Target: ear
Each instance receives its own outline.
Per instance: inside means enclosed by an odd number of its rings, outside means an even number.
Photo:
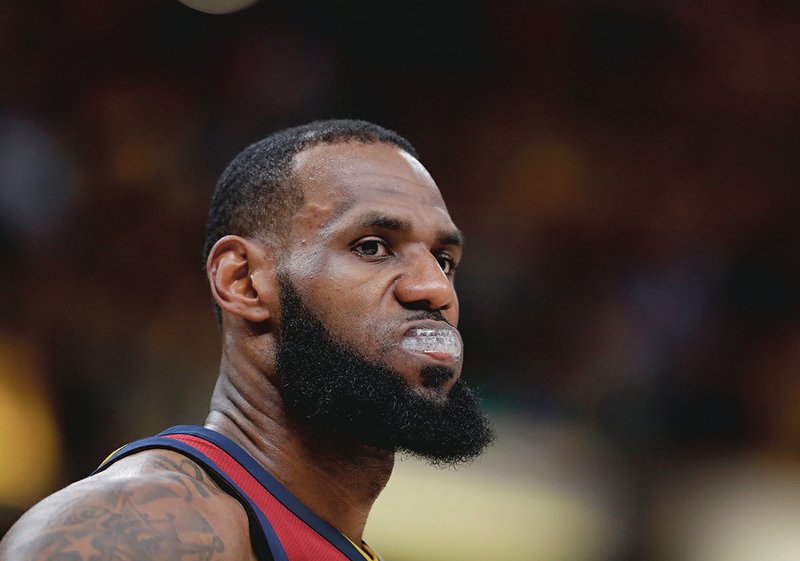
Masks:
[[[261,323],[271,319],[274,315],[278,299],[277,277],[275,271],[275,257],[273,251],[266,246],[238,236],[228,235],[217,241],[209,254],[206,267],[210,287],[215,301],[223,311],[251,322]]]

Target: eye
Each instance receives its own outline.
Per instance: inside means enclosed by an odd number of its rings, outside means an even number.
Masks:
[[[384,240],[377,238],[366,238],[355,243],[352,247],[352,251],[358,255],[369,258],[380,258],[392,255],[388,245]]]
[[[443,271],[446,275],[452,275],[455,271],[457,269],[457,265],[453,257],[446,253],[442,253],[437,255],[436,254],[436,259]]]

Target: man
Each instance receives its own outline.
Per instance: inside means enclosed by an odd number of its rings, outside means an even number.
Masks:
[[[447,466],[476,457],[492,439],[492,432],[472,393],[459,378],[463,362],[462,343],[456,327],[460,310],[452,279],[462,254],[462,237],[450,217],[438,189],[406,139],[367,121],[318,121],[272,135],[241,152],[223,173],[212,200],[205,250],[207,274],[222,329],[222,354],[220,372],[205,427],[178,427],[119,449],[92,475],[43,500],[20,519],[0,545],[1,561],[118,559],[125,560],[351,560],[378,559],[361,538],[369,510],[391,474],[395,451],[405,451]]]

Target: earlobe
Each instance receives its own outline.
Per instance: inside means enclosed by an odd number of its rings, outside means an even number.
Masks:
[[[210,252],[206,266],[208,278],[213,297],[222,311],[255,323],[262,323],[272,318],[277,293],[275,283],[274,258],[271,251],[263,245],[238,236],[229,235],[218,240]]]

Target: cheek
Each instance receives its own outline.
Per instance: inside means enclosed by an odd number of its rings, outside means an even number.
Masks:
[[[302,267],[295,268],[292,272],[291,277],[304,302],[330,329],[340,332],[354,333],[373,328],[373,323],[380,323],[381,307],[386,290],[370,271],[359,271],[346,261],[338,263],[334,260],[310,260]]]

